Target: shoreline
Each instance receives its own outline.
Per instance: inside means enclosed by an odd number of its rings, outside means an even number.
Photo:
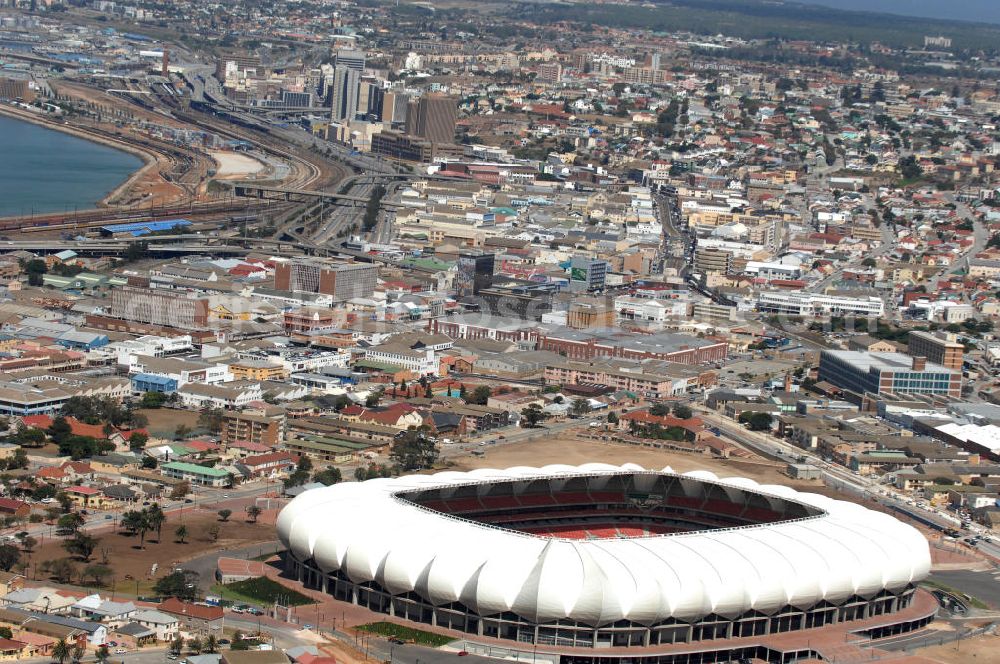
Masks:
[[[128,206],[115,206],[110,202],[120,196],[161,162],[161,156],[154,152],[139,148],[125,141],[117,141],[101,135],[95,135],[79,127],[58,123],[46,115],[36,114],[4,104],[0,104],[0,115],[21,121],[28,122],[47,129],[64,133],[86,141],[131,154],[143,160],[143,165],[131,173],[129,177],[96,202],[92,209],[129,209]]]

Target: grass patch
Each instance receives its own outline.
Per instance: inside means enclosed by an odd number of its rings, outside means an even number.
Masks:
[[[224,585],[220,584],[213,586],[213,591],[220,596],[235,602],[269,605],[280,599],[281,605],[290,606],[301,606],[315,603],[311,598],[294,590],[289,589],[267,577],[259,577]]]
[[[981,600],[951,586],[932,580],[923,580],[920,585],[937,589],[951,594],[966,602],[970,606],[977,609],[990,610],[993,608]]]
[[[412,641],[417,644],[433,647],[440,647],[452,641],[453,638],[417,629],[383,621],[360,625],[356,629],[387,637],[394,637],[406,641]]]

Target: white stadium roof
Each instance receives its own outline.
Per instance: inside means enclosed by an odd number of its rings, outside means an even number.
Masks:
[[[277,523],[279,537],[299,561],[312,560],[324,573],[338,570],[356,584],[374,581],[393,594],[414,592],[437,606],[458,601],[481,616],[511,611],[534,623],[565,619],[601,626],[621,619],[649,625],[671,618],[692,622],[714,613],[729,619],[750,610],[771,612],[787,605],[806,609],[823,600],[840,602],[855,594],[869,599],[883,589],[898,590],[925,577],[931,564],[927,541],[917,530],[888,515],[851,503],[776,485],[760,485],[747,478],[718,478],[709,471],[686,472],[685,477],[799,502],[823,510],[819,516],[774,523],[646,537],[584,540],[571,540],[531,535],[448,516],[395,497],[400,491],[501,480],[647,472],[674,474],[671,468],[649,472],[636,465],[587,464],[579,467],[559,465],[536,468],[484,469],[342,483],[300,494],[280,513]]]

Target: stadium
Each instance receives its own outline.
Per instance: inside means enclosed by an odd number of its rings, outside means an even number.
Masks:
[[[743,478],[720,479],[706,470],[677,474],[668,467],[656,472],[633,466],[589,465],[439,473],[347,483],[307,491],[287,505],[277,519],[278,536],[288,549],[287,570],[307,585],[376,612],[482,639],[574,649],[636,649],[636,656],[652,648],[785,633],[833,625],[869,624],[876,616],[894,634],[925,626],[934,614],[911,616],[917,583],[927,575],[931,564],[927,541],[917,530],[886,514],[852,503]]]

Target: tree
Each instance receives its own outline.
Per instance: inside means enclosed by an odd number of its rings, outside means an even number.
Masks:
[[[404,470],[408,471],[432,468],[437,459],[439,451],[435,443],[426,434],[425,430],[410,429],[404,432],[392,445],[390,452],[390,458]]]
[[[328,486],[342,482],[342,474],[340,468],[330,467],[317,472],[313,475],[312,481],[320,483]]]
[[[72,434],[72,428],[65,417],[61,415],[53,419],[52,423],[47,430],[48,435],[54,443],[61,444],[66,438]]]
[[[134,452],[140,452],[145,449],[145,447],[149,439],[149,435],[137,431],[130,434],[128,441],[129,448]]]
[[[197,422],[198,426],[203,428],[214,434],[220,433],[223,423],[223,410],[216,408],[205,408],[200,413]]]
[[[607,414],[607,420],[608,424],[614,425],[619,423],[619,416],[614,412],[612,411]]]
[[[217,523],[209,527],[208,532],[210,539],[214,542],[218,540],[220,532],[220,528]]]
[[[146,534],[150,529],[150,525],[146,511],[131,510],[124,513],[121,520],[122,527],[129,531],[134,535],[138,535],[140,539],[139,548],[143,548]]]
[[[897,166],[902,177],[906,180],[915,180],[923,175],[922,169],[914,156],[910,155],[899,160]]]
[[[230,646],[230,649],[236,651],[245,651],[249,650],[250,645],[243,635],[241,631],[236,631],[233,636]]]
[[[86,651],[84,647],[78,644],[73,647],[72,654],[72,658],[74,662],[80,662],[86,653]]]
[[[179,636],[170,642],[169,649],[170,653],[176,655],[180,655],[183,649],[184,643],[183,639]]]
[[[71,511],[73,504],[72,500],[69,497],[65,492],[60,491],[55,497],[59,503],[62,514],[67,514]]]
[[[155,530],[157,534],[157,542],[161,542],[161,534],[162,528],[165,523],[167,518],[165,514],[158,504],[155,502],[145,510],[146,514],[146,519],[149,526],[150,530]]]
[[[535,428],[541,421],[548,416],[542,410],[540,405],[536,403],[531,403],[521,411],[522,421],[526,426],[526,428]]]
[[[71,512],[60,517],[57,523],[58,533],[64,535],[75,535],[85,523],[84,517],[78,513]]]
[[[23,551],[31,553],[35,547],[38,543],[37,539],[29,535],[27,535],[19,540]]]
[[[378,390],[376,391],[372,391],[366,398],[365,403],[366,407],[371,408],[378,406],[383,394],[383,390]]]
[[[77,556],[85,562],[88,562],[93,552],[97,545],[98,540],[84,532],[76,531],[74,538],[63,541],[63,548],[71,555]]]
[[[492,393],[490,387],[483,385],[476,387],[466,399],[466,403],[474,405],[486,405]]]
[[[591,408],[590,404],[586,399],[578,398],[572,402],[570,409],[571,414],[576,417],[581,417],[590,412]]]
[[[310,477],[308,471],[296,470],[283,480],[283,484],[286,489],[302,485],[309,481]]]
[[[227,522],[233,511],[229,509],[223,509],[218,511],[219,519],[223,522]]]
[[[107,565],[101,564],[92,564],[84,568],[82,576],[91,578],[96,586],[100,586],[104,585],[104,580],[111,575],[112,571]]]
[[[0,569],[7,571],[11,571],[21,559],[21,552],[17,547],[10,544],[2,544],[0,547]]]
[[[14,638],[13,637],[12,631],[10,627],[0,626],[0,638],[10,639]]]
[[[190,491],[190,486],[188,482],[184,481],[179,483],[172,488],[169,498],[173,500],[179,500],[184,498]]]
[[[167,395],[161,392],[146,391],[140,400],[139,404],[141,408],[152,409],[157,409],[162,407],[167,400]]]
[[[659,417],[667,417],[670,413],[670,406],[665,403],[655,403],[650,409],[650,414]]]
[[[176,538],[179,543],[184,544],[188,533],[186,526],[182,524],[176,528],[174,533]]]
[[[59,661],[60,664],[64,664],[65,660],[70,657],[72,653],[72,649],[65,639],[59,639],[52,648],[51,653],[52,658]]]
[[[192,431],[191,427],[184,424],[180,424],[175,428],[174,435],[174,440],[181,440],[185,439],[190,435]]]
[[[95,656],[96,660],[102,664],[105,664],[110,657],[110,651],[108,646],[103,644],[99,646],[95,652]]]
[[[22,424],[19,424],[17,430],[12,438],[12,442],[27,448],[37,448],[41,447],[45,444],[46,438],[45,432],[39,429],[26,427]]]
[[[263,510],[259,507],[255,505],[250,505],[246,507],[246,512],[251,522],[256,523],[258,518]]]
[[[685,404],[679,403],[673,407],[673,415],[680,419],[688,419],[693,416],[693,412],[691,408]]]
[[[200,639],[196,637],[192,637],[192,638],[188,640],[187,646],[190,652],[197,654],[201,653],[202,647],[202,643]]]
[[[191,601],[197,596],[200,577],[198,573],[191,570],[178,570],[164,576],[157,580],[154,586],[154,592],[161,597],[174,597],[186,601]]]
[[[203,644],[203,652],[210,654],[215,654],[218,650],[218,641],[215,635],[210,634],[206,638]]]
[[[751,431],[765,431],[771,429],[773,422],[772,414],[767,412],[743,411],[738,418],[739,422],[746,425]]]
[[[46,564],[47,568],[52,577],[61,583],[69,583],[76,574],[77,570],[77,566],[68,558],[62,558],[57,560],[47,561]]]

